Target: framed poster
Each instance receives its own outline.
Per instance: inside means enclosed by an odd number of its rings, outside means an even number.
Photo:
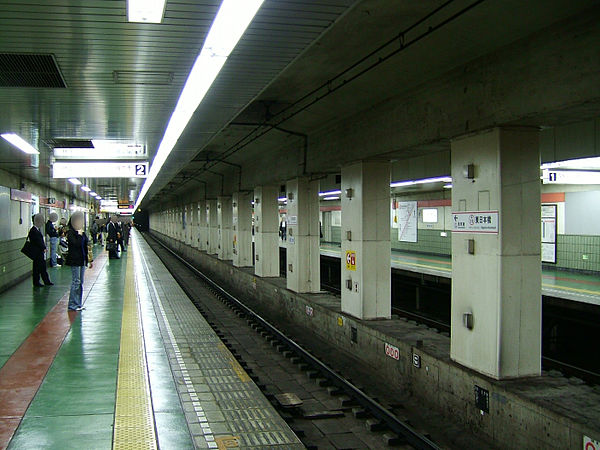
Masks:
[[[557,204],[548,204],[546,205],[542,205],[541,210],[541,259],[543,263],[549,263],[556,264],[556,246],[557,224]]]
[[[417,201],[408,201],[406,202],[398,202],[398,240],[402,242],[417,242],[417,224],[418,220],[417,213]]]

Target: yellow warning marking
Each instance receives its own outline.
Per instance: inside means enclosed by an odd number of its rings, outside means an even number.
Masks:
[[[119,359],[118,370],[113,443],[113,449],[157,449],[157,442],[154,424],[154,418],[151,401],[146,359],[139,307],[136,295],[133,267],[133,259],[131,255],[127,260]]]
[[[402,265],[406,265],[410,266],[419,267],[447,272],[451,272],[451,269],[440,267],[433,266],[425,264],[412,263],[408,262],[400,261],[396,261],[401,263]]]
[[[542,283],[542,287],[548,288],[551,289],[558,291],[563,290],[573,291],[575,292],[589,294],[594,296],[598,296],[600,292],[596,291],[593,291],[579,288],[575,288],[564,286],[555,285],[546,283]]]
[[[230,436],[223,436],[221,437],[217,437],[216,436],[215,441],[217,444],[218,449],[222,450],[224,449],[231,448],[235,448],[239,447],[238,437]]]
[[[223,343],[219,343],[218,348],[229,361],[234,371],[237,375],[240,380],[245,383],[251,381],[251,379],[246,372],[240,365],[237,361],[231,354],[227,348]]]

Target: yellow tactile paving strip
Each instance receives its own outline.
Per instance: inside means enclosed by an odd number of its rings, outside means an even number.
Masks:
[[[139,307],[136,295],[132,257],[127,259],[124,297],[117,384],[113,442],[113,449],[157,449],[157,442],[154,424],[154,418],[151,400],[146,359]]]

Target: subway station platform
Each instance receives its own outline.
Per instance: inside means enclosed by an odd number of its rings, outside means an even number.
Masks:
[[[94,267],[86,271],[84,290],[84,311],[67,313],[70,272],[68,267],[51,269],[50,274],[55,286],[33,289],[29,279],[0,295],[0,448],[19,449],[59,448],[63,449],[154,448],[168,449],[241,447],[248,448],[303,448],[300,442],[216,335],[144,240],[134,233],[129,249],[120,260],[109,260],[99,247]]]
[[[592,275],[581,272],[554,270],[544,266],[542,270],[542,295],[597,305],[600,305],[600,276]],[[400,270],[447,278],[452,278],[452,262],[451,257],[421,254],[412,252],[392,250],[391,259],[391,268]],[[341,251],[339,246],[329,243],[321,243],[321,255],[339,258]]]

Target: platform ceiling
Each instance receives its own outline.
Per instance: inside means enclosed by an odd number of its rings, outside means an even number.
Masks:
[[[596,5],[594,0],[519,1],[515,0],[454,1],[428,0],[266,0],[183,134],[148,195],[146,205],[157,194],[185,192],[188,178],[193,177],[217,184],[220,177],[205,171],[208,162],[222,157],[257,124],[277,123],[290,112],[295,112],[279,125],[297,135],[274,129],[228,158],[229,165],[208,163],[214,172],[235,170],[230,163],[244,165],[293,140],[302,141],[300,134],[311,134],[344,117],[356,114],[403,92],[415,90],[426,81]],[[82,193],[65,181],[51,179],[51,148],[58,139],[123,139],[145,144],[152,159],[180,92],[220,4],[219,0],[168,0],[162,24],[127,23],[125,0],[0,1],[0,53],[47,53],[55,56],[67,88],[0,87],[0,132],[15,131],[32,142],[37,141],[41,153],[38,167],[30,166],[28,157],[5,142],[0,142],[0,168],[66,192]],[[91,179],[82,180],[101,195],[135,199],[141,186],[139,179]],[[392,55],[381,64],[376,63],[392,46],[376,51],[381,45],[403,39],[410,44],[401,56]],[[302,99],[314,90],[322,99],[304,108]],[[443,135],[431,148],[447,146]],[[430,27],[440,27],[428,35]],[[360,73],[374,63],[376,67]]]

